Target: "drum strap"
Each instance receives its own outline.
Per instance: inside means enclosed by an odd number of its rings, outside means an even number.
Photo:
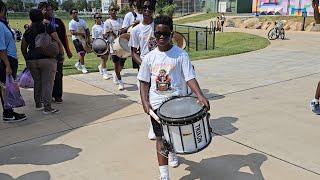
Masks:
[[[134,22],[136,20],[137,16],[136,12],[133,11],[132,13],[134,17]]]

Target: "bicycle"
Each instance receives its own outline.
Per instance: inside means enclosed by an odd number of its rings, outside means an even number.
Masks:
[[[268,39],[270,40],[274,40],[279,38],[280,37],[283,41],[285,38],[285,31],[283,27],[284,27],[284,24],[280,21],[276,22],[275,23],[275,27],[271,29],[268,33]]]

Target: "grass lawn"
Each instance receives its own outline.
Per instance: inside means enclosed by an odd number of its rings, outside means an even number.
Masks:
[[[174,23],[177,24],[183,24],[196,22],[205,20],[210,19],[211,19],[220,15],[219,13],[203,13],[205,14],[200,14],[195,16],[189,17],[184,18],[179,20],[174,20]]]
[[[213,51],[212,40],[212,35],[208,35],[208,48],[209,50],[205,50],[205,46],[204,39],[198,39],[199,44],[197,52],[195,46],[195,29],[190,29],[190,42],[189,53],[191,60],[195,60],[209,58],[225,56],[237,54],[251,51],[263,48],[268,46],[269,42],[267,39],[260,37],[244,33],[216,33],[216,47]],[[69,36],[69,44],[71,48],[74,56],[70,59],[66,58],[64,65],[64,74],[67,75],[81,73],[74,68],[74,64],[78,61],[77,55],[72,43],[70,35]],[[85,60],[87,69],[91,72],[99,71],[97,67],[101,61],[95,54],[91,53],[86,56]],[[9,18],[11,27],[16,28],[23,30],[23,25],[30,22],[27,18],[14,18],[10,19]],[[22,56],[20,48],[20,41],[15,45],[17,45],[19,62],[19,71],[23,70],[25,66],[25,62]],[[128,58],[125,65],[125,68],[132,68],[132,63],[131,58]],[[108,69],[111,70],[113,69],[113,65],[112,61],[108,60]],[[87,19],[88,27],[92,27],[93,23],[94,23],[92,19]],[[186,28],[180,27],[182,28],[177,28],[177,32],[186,32]],[[63,19],[66,25],[68,25],[68,19]]]

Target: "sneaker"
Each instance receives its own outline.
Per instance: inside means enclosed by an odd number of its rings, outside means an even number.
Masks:
[[[80,71],[82,70],[80,62],[76,62],[78,63],[74,63],[76,64],[74,65],[77,70]]]
[[[169,176],[163,176],[159,178],[161,179],[159,180],[170,180]]]
[[[103,79],[107,80],[111,78],[109,76],[106,69],[102,69]]]
[[[179,166],[178,155],[177,157],[176,153],[172,152],[169,152],[168,159],[168,165],[174,168],[178,167]]]
[[[151,140],[156,140],[156,136],[153,130],[153,129],[152,125],[150,125],[148,135],[148,139]]]
[[[36,105],[36,110],[39,111],[44,109],[43,104],[41,103],[37,104]]]
[[[103,75],[103,71],[102,70],[101,65],[102,64],[98,65],[98,67],[100,75]]]
[[[114,84],[119,84],[119,81],[115,73],[113,73],[112,76],[113,76],[113,80]]]
[[[47,115],[52,114],[56,114],[60,112],[58,109],[51,109],[49,110],[45,110],[44,109],[43,114]]]
[[[85,66],[86,65],[81,65],[82,70],[81,68],[81,70],[83,74],[89,73],[88,72],[88,71]]]
[[[3,116],[3,121],[7,123],[11,123],[23,121],[27,119],[26,115],[25,114],[21,114],[13,112],[14,113],[10,116]]]
[[[124,84],[122,80],[117,81],[119,82],[118,86],[118,90],[124,90]]]
[[[53,101],[57,104],[62,104],[63,101],[62,98],[54,98],[55,100]]]
[[[313,99],[310,103],[311,110],[315,113],[315,114],[320,115],[320,107],[319,102],[317,102],[314,100]]]

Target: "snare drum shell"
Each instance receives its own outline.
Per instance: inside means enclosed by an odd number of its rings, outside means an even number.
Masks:
[[[131,48],[125,47],[121,47],[123,46],[120,42],[120,38],[124,39],[128,41],[129,41],[130,35],[128,33],[124,33],[126,34],[123,34],[118,37],[114,40],[112,44],[112,48],[114,52],[114,54],[121,58],[126,58],[130,56],[131,56],[131,50],[129,49]],[[125,44],[125,46],[128,46],[128,44]],[[127,51],[126,49],[130,50],[130,51]]]
[[[202,150],[208,146],[211,142],[212,138],[211,127],[210,127],[208,119],[205,117],[198,121],[191,124],[179,126],[174,126],[163,124],[162,125],[164,136],[167,141],[172,144],[177,154],[190,154],[198,152]]]

